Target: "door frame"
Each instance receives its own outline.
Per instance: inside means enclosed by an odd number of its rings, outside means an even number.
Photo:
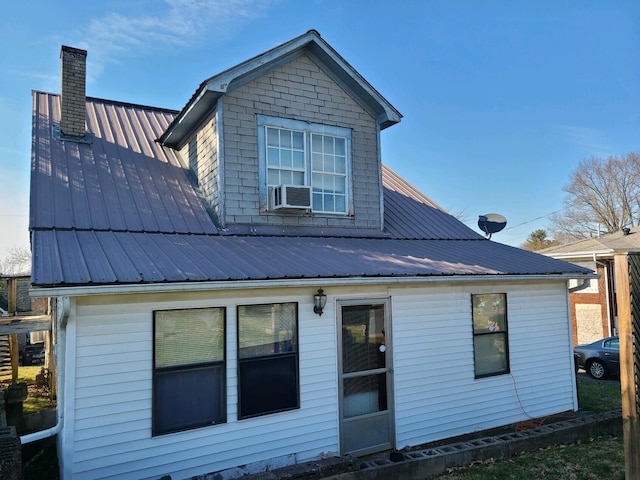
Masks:
[[[391,305],[391,297],[377,297],[350,299],[336,299],[337,352],[338,380],[338,423],[341,455],[348,454],[356,456],[369,454],[395,448],[396,442],[395,433],[395,401],[393,371]],[[385,369],[387,400],[387,410],[389,435],[388,444],[369,447],[353,451],[344,451],[345,437],[343,394],[343,373],[342,318],[342,308],[350,306],[365,306],[368,305],[383,305],[384,315],[385,355]]]

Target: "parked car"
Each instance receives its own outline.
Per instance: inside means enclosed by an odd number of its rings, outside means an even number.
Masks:
[[[584,345],[579,345],[574,347],[574,354],[579,367],[583,369],[596,379],[604,379],[611,375],[618,376],[620,371],[619,348],[619,336],[614,336],[598,340],[592,343]]]

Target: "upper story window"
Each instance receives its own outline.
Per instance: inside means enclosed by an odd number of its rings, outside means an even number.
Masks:
[[[494,294],[472,294],[473,335],[475,374],[475,378],[509,373],[509,357],[506,294],[502,293]]]
[[[312,209],[314,213],[349,214],[350,193],[351,133],[349,129],[258,115],[258,139],[260,151],[261,171],[263,178],[262,184],[268,189],[281,185],[310,186],[312,193]]]

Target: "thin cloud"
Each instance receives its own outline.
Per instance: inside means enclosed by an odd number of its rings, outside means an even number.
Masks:
[[[41,85],[37,88],[47,91],[54,91],[59,87],[60,81],[59,74],[46,74],[36,71],[13,69],[6,68],[8,69],[0,69],[0,75],[6,76],[10,76],[14,78],[23,78],[29,80],[24,82],[27,85],[36,84]],[[10,98],[0,97],[0,103],[2,103],[10,100],[14,102],[15,96]]]
[[[591,155],[598,156],[607,156],[612,154],[613,148],[603,132],[594,128],[581,126],[561,125],[553,125],[558,130],[567,138],[570,143],[590,152]]]
[[[248,23],[263,16],[266,12],[277,0],[165,0],[163,5],[153,10],[153,14],[142,16],[130,16],[123,12],[113,12],[104,17],[91,19],[87,30],[78,46],[91,51],[92,72],[95,77],[100,76],[106,64],[117,61],[117,59],[128,56],[150,54],[170,48],[196,46],[206,38],[208,42],[212,39],[222,42]],[[207,36],[211,31],[215,31],[215,36]]]

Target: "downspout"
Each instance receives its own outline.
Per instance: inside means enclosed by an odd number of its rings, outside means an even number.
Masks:
[[[569,318],[567,323],[568,337],[570,343],[571,361],[571,372],[574,372],[575,359],[573,338],[573,326],[571,310],[571,301],[570,296],[571,288],[567,288],[566,296],[566,303],[568,310],[568,314]],[[572,388],[573,406],[574,412],[579,410],[578,380],[577,374],[575,375],[575,382],[572,382]],[[583,286],[586,282],[587,281],[583,281]],[[567,281],[567,287],[569,283]],[[581,286],[579,287],[583,288],[585,287]]]
[[[56,381],[58,385],[57,392],[57,421],[56,425],[48,429],[21,436],[20,441],[22,445],[55,436],[63,429],[63,414],[64,370],[63,365],[58,365],[56,377]],[[69,297],[62,297],[58,299],[58,312],[57,316],[60,320],[60,328],[61,332],[65,330],[70,311],[70,302]],[[60,346],[56,344],[58,349]],[[58,360],[60,356],[58,354]]]
[[[580,291],[589,287],[590,286],[589,279],[582,279],[582,283],[574,287],[568,288],[568,292],[570,293],[574,293]]]

